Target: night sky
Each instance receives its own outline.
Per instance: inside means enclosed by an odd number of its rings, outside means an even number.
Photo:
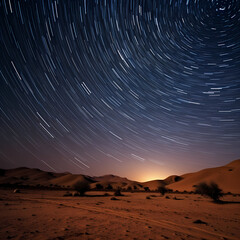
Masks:
[[[90,175],[114,174],[142,181],[156,178],[160,179],[172,174],[180,174],[225,164],[240,157],[240,0],[72,0],[0,0],[0,127],[1,132],[0,145],[0,168],[13,168],[22,166],[39,168],[50,171],[80,173]]]

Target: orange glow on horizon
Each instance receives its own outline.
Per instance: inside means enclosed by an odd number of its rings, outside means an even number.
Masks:
[[[167,176],[166,177],[162,175],[158,174],[160,175],[153,175],[155,176],[151,175],[142,176],[138,179],[136,180],[140,182],[145,182],[155,180],[164,180]]]
[[[145,182],[155,180],[163,180],[169,176],[172,175],[168,173],[164,171],[165,172],[158,170],[160,169],[153,169],[155,170],[149,169],[147,170],[149,171],[143,171],[145,172],[138,173],[138,177],[137,175],[134,180],[141,182]]]

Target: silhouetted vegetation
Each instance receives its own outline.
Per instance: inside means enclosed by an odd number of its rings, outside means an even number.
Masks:
[[[73,187],[78,193],[79,191],[79,193],[82,197],[85,193],[86,192],[89,190],[90,190],[90,186],[88,182],[84,181],[80,181],[76,182],[73,186]]]
[[[113,197],[111,197],[111,200],[119,200],[117,198]]]
[[[179,181],[183,178],[179,176],[175,176],[174,181],[175,182]]]
[[[202,224],[209,225],[207,223],[199,219],[194,221],[193,222],[193,223],[198,224]]]
[[[101,184],[97,183],[96,185],[96,189],[100,190],[104,188],[103,187]]]
[[[163,197],[167,191],[168,191],[166,187],[164,186],[160,186],[159,188],[158,186],[158,191],[161,195],[162,194]]]
[[[204,183],[201,183],[195,186],[196,189],[196,193],[200,193],[199,194],[207,196],[213,199],[213,201],[217,202],[218,200],[219,202],[220,197],[224,196],[223,195],[222,191],[218,186],[217,184],[213,182],[209,184],[202,182]]]
[[[150,191],[149,187],[144,187],[144,189],[147,193],[148,192]]]
[[[108,190],[112,190],[113,188],[111,184],[107,184],[109,185],[105,188]]]
[[[114,193],[115,196],[123,196],[121,192],[121,189],[119,187]]]
[[[68,192],[66,192],[63,196],[65,197],[72,196],[72,193]]]

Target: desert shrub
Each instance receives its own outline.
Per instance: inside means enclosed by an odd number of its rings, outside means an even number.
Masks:
[[[146,196],[146,200],[147,198],[148,200],[152,198],[150,196]]]
[[[132,191],[132,187],[130,186],[128,186],[127,190],[130,191]]]
[[[207,196],[211,198],[216,202],[220,200],[218,199],[223,196],[222,190],[220,189],[216,183],[212,182],[209,184],[208,184],[204,182],[195,186],[196,192],[197,193]]]
[[[63,196],[65,197],[72,196],[72,193],[68,192],[66,192]]]
[[[209,225],[207,223],[199,219],[194,221],[193,222],[193,223],[198,224],[202,224]]]
[[[144,187],[144,189],[147,193],[148,192],[150,191],[149,187]]]
[[[164,186],[160,186],[159,188],[158,186],[158,192],[163,195],[161,196],[164,196],[167,191],[167,188]]]
[[[175,200],[183,200],[179,198],[178,198],[175,196],[172,198]]]
[[[175,182],[179,181],[183,178],[179,176],[175,176],[174,181]]]
[[[158,197],[155,195],[150,195],[150,197]]]
[[[114,196],[122,196],[121,189],[118,188],[114,193]]]
[[[103,189],[103,186],[101,184],[97,183],[96,185],[96,189],[100,189],[98,190]]]
[[[111,200],[119,200],[117,198],[113,197],[111,197]]]
[[[76,182],[73,186],[73,188],[82,196],[84,195],[86,191],[90,190],[90,186],[88,182],[84,181],[80,181]]]
[[[112,190],[113,188],[111,184],[107,184],[109,185],[105,188],[108,190]]]
[[[79,192],[75,192],[71,195],[75,196],[73,197],[80,196]]]

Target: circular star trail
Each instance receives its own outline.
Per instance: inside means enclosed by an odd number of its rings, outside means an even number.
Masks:
[[[79,1],[41,0],[1,0],[0,5],[0,103],[1,117],[0,162],[2,167],[30,166],[57,171],[67,171],[95,175],[113,173],[139,179],[145,172],[160,177],[172,173],[181,173],[185,171],[223,164],[239,157],[240,139],[240,0],[234,0],[163,0],[117,0],[110,1],[104,0]]]

